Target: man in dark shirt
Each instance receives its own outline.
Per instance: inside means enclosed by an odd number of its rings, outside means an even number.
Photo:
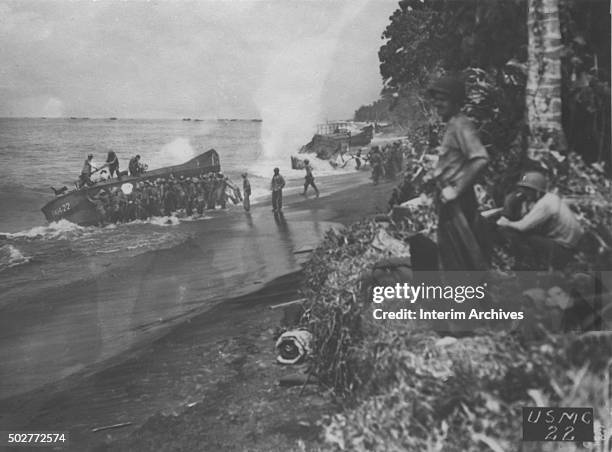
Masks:
[[[119,178],[119,162],[116,153],[112,150],[108,152],[106,162],[106,166],[108,167],[109,175],[112,178],[115,173]]]
[[[242,174],[243,182],[243,204],[245,211],[249,212],[250,208],[250,203],[251,187],[250,182],[249,182],[247,173],[246,172]]]
[[[374,146],[369,154],[369,161],[371,166],[372,174],[372,178],[374,185],[377,185],[382,174],[383,158],[378,146]]]
[[[279,168],[274,168],[274,173],[273,177],[271,181],[272,199],[273,211],[276,213],[280,213],[282,209],[282,189],[284,188],[285,184],[284,178],[279,174]]]
[[[130,160],[128,169],[129,167],[130,176],[138,176],[143,173],[144,173],[144,167],[140,162],[140,155],[136,155],[135,157]]]

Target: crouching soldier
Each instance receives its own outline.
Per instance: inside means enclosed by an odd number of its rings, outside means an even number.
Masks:
[[[508,205],[506,211],[511,211],[520,218],[514,221],[504,216],[497,221],[497,225],[503,228],[502,233],[510,242],[512,250],[516,255],[518,269],[527,269],[533,265],[539,269],[561,269],[568,263],[575,253],[580,240],[583,234],[583,230],[575,215],[568,206],[557,194],[547,191],[547,179],[541,172],[532,171],[526,173],[517,184],[518,190],[506,199],[514,199],[516,204],[513,208]]]

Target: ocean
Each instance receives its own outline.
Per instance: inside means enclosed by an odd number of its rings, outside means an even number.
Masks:
[[[137,154],[141,155],[143,161],[152,169],[185,162],[190,158],[212,148],[219,152],[223,170],[236,180],[241,172],[249,168],[262,155],[261,136],[261,122],[252,121],[208,120],[204,121],[105,119],[36,119],[0,118],[0,232],[16,232],[45,224],[40,209],[44,203],[54,198],[51,186],[58,188],[64,186],[72,188],[79,175],[84,160],[88,153],[94,154],[94,162],[104,163],[108,150],[114,150],[119,157],[121,169],[127,169],[128,160]]]
[[[330,225],[310,219],[276,222],[267,207],[246,215],[241,206],[207,212],[202,218],[159,218],[101,227],[81,227],[65,221],[47,224],[40,208],[55,197],[50,187],[73,187],[87,154],[93,153],[95,162],[102,163],[111,148],[118,154],[121,169],[127,169],[128,160],[138,153],[150,169],[181,163],[213,147],[219,153],[222,171],[240,185],[240,174],[248,169],[256,198],[266,196],[273,166],[278,164],[295,191],[300,189],[303,172],[290,170],[290,156],[296,149],[276,158],[263,158],[262,122],[239,120],[214,120],[42,119],[0,119],[0,364],[0,399],[30,390],[72,374],[148,340],[166,326],[204,310],[217,302],[251,291],[272,278],[299,269],[300,259],[293,253],[300,248],[314,246]]]

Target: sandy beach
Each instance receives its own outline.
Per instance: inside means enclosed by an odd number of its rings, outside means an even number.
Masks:
[[[293,188],[285,198],[284,217],[275,219],[267,202],[254,206],[250,215],[236,208],[226,216],[199,223],[191,241],[178,248],[138,257],[128,265],[111,263],[96,275],[95,296],[91,297],[92,281],[81,281],[49,291],[43,301],[34,294],[2,318],[3,332],[14,341],[38,344],[36,368],[49,370],[32,374],[19,349],[6,340],[2,351],[4,391],[0,414],[1,430],[59,430],[71,432],[70,450],[150,450],[155,443],[155,450],[242,450],[247,446],[256,450],[285,450],[299,438],[314,440],[318,434],[313,422],[330,406],[313,392],[278,387],[278,377],[297,370],[274,365],[272,335],[282,313],[267,306],[296,298],[300,280],[299,268],[308,255],[299,251],[313,247],[330,226],[349,223],[370,214],[385,212],[392,183],[372,186],[367,172],[317,178],[323,196],[304,198]],[[187,307],[179,310],[165,302],[181,291]],[[135,290],[132,303],[113,303],[112,296]],[[91,429],[128,422],[129,426],[94,433]],[[194,301],[205,292],[211,301],[204,307]],[[206,277],[212,269],[226,277],[212,281]],[[56,311],[49,312],[49,303],[56,303]]]

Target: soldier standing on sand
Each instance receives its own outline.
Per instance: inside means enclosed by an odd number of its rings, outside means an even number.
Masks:
[[[226,178],[222,173],[218,173],[216,183],[217,197],[217,201],[222,209],[226,209],[227,205],[227,196],[226,192],[227,186],[227,182]]]
[[[314,182],[314,177],[312,173],[313,168],[310,164],[308,159],[305,159],[304,162],[305,165],[304,168],[306,172],[304,187],[304,190],[302,194],[304,196],[306,196],[308,187],[311,186],[314,188],[316,195],[317,199],[319,196],[319,191]]]
[[[386,178],[390,180],[394,180],[396,176],[396,169],[395,165],[396,165],[395,157],[393,149],[391,146],[388,145],[384,147],[384,166]]]
[[[243,182],[243,196],[244,194],[243,202],[243,206],[246,212],[250,211],[250,203],[251,187],[250,182],[249,182],[247,173],[246,172],[242,174]]]
[[[382,174],[382,165],[383,163],[381,154],[378,146],[374,146],[370,152],[369,159],[372,171],[372,178],[374,185],[377,185]]]
[[[360,148],[355,156],[356,171],[357,170],[359,170],[361,166],[361,154],[362,150]]]
[[[274,213],[280,213],[282,209],[282,189],[284,188],[285,184],[284,178],[279,174],[279,168],[274,168],[274,174],[271,181],[272,199],[272,204]]]

